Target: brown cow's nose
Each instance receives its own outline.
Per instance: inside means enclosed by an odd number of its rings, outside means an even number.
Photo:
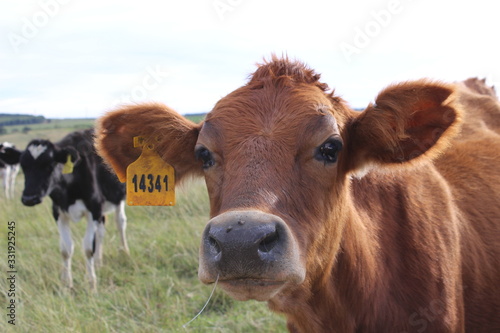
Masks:
[[[204,244],[212,258],[214,263],[220,262],[219,266],[224,265],[224,263],[236,258],[239,255],[246,259],[257,263],[261,261],[271,260],[275,253],[274,248],[279,245],[280,235],[284,233],[283,228],[278,221],[267,221],[263,222],[241,218],[227,220],[220,223],[212,223],[207,227],[206,236],[207,244]]]
[[[200,252],[200,265],[199,276],[202,282],[209,283],[214,282],[217,277],[222,281],[241,281],[245,280],[264,281],[275,281],[300,283],[304,278],[303,266],[299,259],[298,247],[290,230],[283,220],[277,216],[257,211],[232,211],[220,215],[212,219],[207,225],[204,232]]]

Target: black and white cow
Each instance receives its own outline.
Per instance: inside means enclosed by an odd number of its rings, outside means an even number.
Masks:
[[[8,142],[0,143],[0,177],[3,181],[4,190],[6,199],[10,199],[14,197],[15,183],[16,178],[20,168],[18,160],[20,153],[15,147],[14,145]]]
[[[116,176],[109,171],[101,159],[95,152],[93,145],[93,130],[72,132],[57,143],[53,143],[47,140],[32,140],[20,157],[20,161],[25,177],[25,185],[21,200],[24,205],[33,206],[40,203],[43,197],[48,195],[53,201],[53,214],[58,226],[60,237],[60,248],[64,263],[62,279],[67,286],[72,287],[71,260],[74,249],[70,228],[70,221],[76,222],[85,216],[87,222],[87,228],[83,241],[83,245],[87,261],[87,270],[91,289],[96,290],[96,278],[94,264],[98,266],[102,261],[102,245],[105,231],[104,226],[105,219],[104,213],[114,210],[118,229],[120,233],[123,248],[126,253],[129,251],[125,235],[126,225],[126,218],[124,206],[125,192],[125,185],[119,182]],[[71,173],[63,172],[64,165],[68,163],[69,159],[74,166]]]

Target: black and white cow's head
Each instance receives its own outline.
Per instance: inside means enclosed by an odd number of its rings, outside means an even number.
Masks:
[[[79,158],[78,152],[72,147],[59,148],[51,142],[47,140],[39,140],[37,139],[30,142],[21,156],[20,161],[25,177],[25,185],[21,200],[24,205],[29,206],[33,206],[42,202],[42,198],[49,194],[56,183],[62,176],[62,166],[68,161],[68,155],[74,164]]]
[[[17,150],[14,145],[10,144],[11,143],[3,142],[5,143],[0,143],[0,165],[4,166],[4,164],[11,165],[13,165],[19,163],[20,155],[21,155],[21,151]]]

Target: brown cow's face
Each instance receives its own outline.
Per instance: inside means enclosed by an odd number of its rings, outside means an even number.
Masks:
[[[264,86],[257,89],[241,88],[220,101],[209,115],[200,132],[194,153],[202,162],[211,203],[211,220],[206,229],[200,252],[200,279],[206,283],[214,282],[219,275],[219,284],[236,299],[268,300],[284,288],[302,283],[306,276],[307,258],[316,258],[307,251],[314,247],[327,224],[326,220],[332,203],[332,194],[337,178],[338,161],[343,144],[338,121],[334,114],[335,109],[342,109],[318,87],[304,84],[303,85]]]
[[[205,175],[211,203],[211,219],[205,228],[200,249],[199,278],[205,283],[219,282],[222,288],[237,299],[271,300],[275,306],[290,295],[306,295],[330,279],[342,239],[352,228],[351,219],[355,208],[350,190],[348,173],[360,175],[375,167],[397,167],[405,163],[412,164],[437,157],[460,128],[460,113],[456,111],[452,86],[425,80],[395,84],[383,90],[364,112],[354,112],[340,99],[326,93],[327,86],[319,82],[319,75],[299,62],[273,58],[273,60],[259,67],[246,85],[219,101],[202,126],[192,123],[164,105],[152,104],[126,106],[106,115],[98,123],[97,150],[124,181],[127,166],[139,157],[140,151],[131,144],[135,136],[142,136],[152,141],[161,157],[175,168],[177,181],[188,175]]]

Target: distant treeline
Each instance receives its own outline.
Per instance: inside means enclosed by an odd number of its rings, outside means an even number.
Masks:
[[[35,124],[44,123],[47,119],[43,116],[24,115],[20,114],[1,114],[0,112],[0,126],[20,125]]]

